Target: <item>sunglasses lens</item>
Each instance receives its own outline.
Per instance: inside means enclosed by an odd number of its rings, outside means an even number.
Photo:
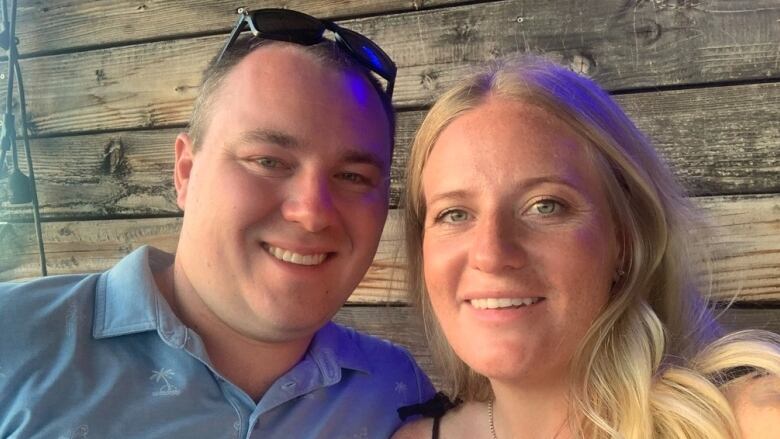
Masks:
[[[255,11],[252,15],[253,24],[260,33],[262,37],[276,40],[280,40],[305,45],[312,45],[321,41],[325,28],[319,21],[308,15],[289,10],[279,9],[266,9]]]
[[[306,14],[291,10],[274,8],[256,10],[249,13],[245,12],[237,26],[231,34],[231,38],[219,56],[220,60],[230,44],[234,42],[238,32],[248,24],[254,36],[265,39],[288,42],[303,45],[314,45],[323,41],[323,35],[326,29],[332,31],[336,36],[336,41],[356,59],[373,72],[387,81],[385,93],[391,97],[397,70],[396,66],[387,54],[378,46],[366,37],[348,29],[344,29],[330,21],[322,21]]]
[[[387,54],[374,43],[367,38],[350,30],[343,28],[339,28],[338,32],[343,41],[353,52],[357,56],[371,68],[387,79],[394,78],[395,76],[396,67]]]

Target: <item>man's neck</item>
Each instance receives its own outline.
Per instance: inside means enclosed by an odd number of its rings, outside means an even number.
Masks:
[[[305,353],[311,340],[297,340],[293,342],[277,343],[266,343],[252,340],[233,331],[224,331],[225,325],[212,327],[201,325],[197,329],[193,327],[201,337],[214,367],[222,376],[243,390],[257,403],[275,381],[299,362]]]
[[[175,262],[171,267],[154,275],[157,286],[175,314],[184,324],[200,336],[215,370],[225,378],[240,388],[257,402],[275,381],[300,361],[309,346],[312,336],[285,342],[267,342],[254,339],[237,331],[226,324],[208,309],[189,283],[183,274],[176,274]]]

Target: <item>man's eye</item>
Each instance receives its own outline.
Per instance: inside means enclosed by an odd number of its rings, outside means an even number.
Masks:
[[[339,174],[339,178],[345,181],[356,184],[367,184],[371,182],[367,178],[360,174],[351,172],[344,172]]]
[[[437,222],[456,223],[466,221],[469,217],[468,213],[460,209],[452,209],[441,212],[436,219]]]
[[[255,160],[261,166],[265,168],[272,169],[278,169],[284,167],[284,164],[280,160],[272,158],[266,157],[262,157]]]

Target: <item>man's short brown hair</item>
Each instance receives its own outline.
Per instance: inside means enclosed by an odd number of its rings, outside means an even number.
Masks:
[[[195,101],[193,110],[189,123],[188,131],[195,150],[199,149],[203,140],[210,118],[213,105],[217,95],[230,71],[248,55],[259,47],[271,44],[281,44],[271,40],[266,40],[248,35],[242,35],[230,46],[226,49],[221,59],[213,58],[203,73],[198,95]],[[317,59],[325,64],[343,71],[357,71],[369,81],[379,95],[389,123],[391,147],[391,155],[394,143],[395,125],[395,115],[390,98],[386,94],[382,86],[369,70],[364,67],[336,43],[329,40],[324,40],[317,44],[309,46],[300,45],[301,49],[308,53],[313,54]]]

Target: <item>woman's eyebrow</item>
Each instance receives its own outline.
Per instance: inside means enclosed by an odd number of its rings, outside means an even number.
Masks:
[[[455,190],[438,193],[431,197],[426,197],[426,204],[431,204],[436,202],[440,200],[449,199],[462,199],[467,198],[472,191],[459,189]]]
[[[524,190],[543,184],[556,184],[565,186],[574,190],[577,190],[577,185],[562,176],[556,175],[546,175],[525,180],[517,187]],[[442,192],[426,198],[426,203],[432,203],[441,199],[462,199],[472,195],[473,190],[461,189],[456,189],[448,191]]]

